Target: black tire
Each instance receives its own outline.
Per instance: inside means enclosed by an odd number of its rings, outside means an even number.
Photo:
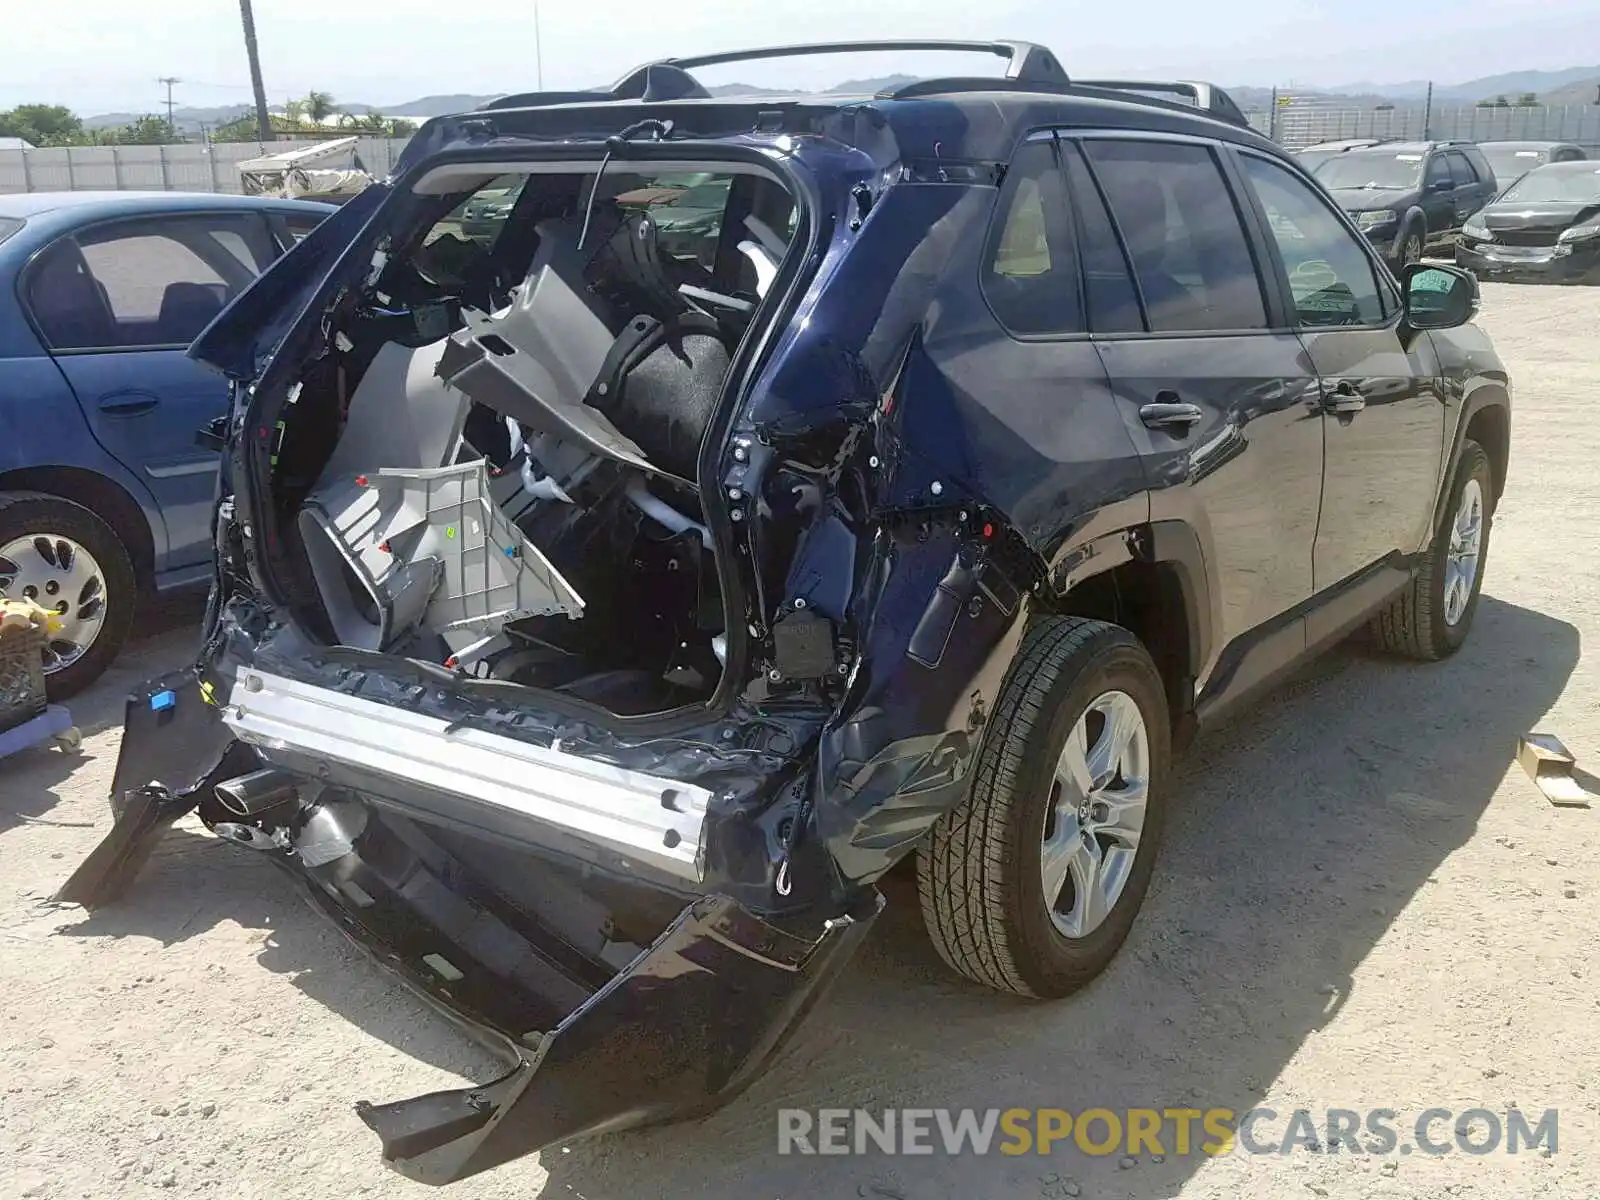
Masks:
[[[1163,682],[1147,651],[1128,630],[1088,619],[1051,617],[1039,620],[1029,632],[1001,692],[981,748],[968,797],[936,824],[918,856],[919,893],[925,925],[938,952],[952,968],[980,984],[1025,996],[1057,999],[1083,986],[1103,970],[1123,943],[1146,894],[1160,844],[1171,755],[1171,731]],[[1114,689],[1132,697],[1143,718],[1149,743],[1148,796],[1144,826],[1127,883],[1103,923],[1079,939],[1065,937],[1052,921],[1039,865],[1056,763],[1071,731],[1094,699]]]
[[[1477,442],[1464,441],[1450,489],[1445,518],[1410,584],[1370,623],[1375,642],[1389,652],[1424,661],[1438,661],[1455,653],[1466,640],[1478,605],[1489,548],[1495,499],[1492,469],[1486,453]],[[1451,529],[1468,482],[1476,482],[1483,498],[1482,523],[1477,569],[1465,607],[1455,624],[1447,622],[1445,590]]]
[[[1405,266],[1422,261],[1425,246],[1424,235],[1420,229],[1414,226],[1404,234],[1397,253],[1398,257],[1398,267],[1402,270]]]
[[[51,533],[69,538],[89,551],[100,566],[105,588],[105,618],[97,637],[82,656],[60,669],[47,669],[46,681],[49,700],[59,702],[79,693],[102,674],[118,654],[131,629],[137,601],[135,573],[130,554],[109,524],[84,506],[46,493],[0,492],[0,547],[32,533]]]

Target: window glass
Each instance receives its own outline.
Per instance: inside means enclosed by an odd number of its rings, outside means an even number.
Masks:
[[[1152,332],[1232,331],[1265,328],[1267,323],[1261,285],[1240,217],[1216,159],[1206,147],[1184,143],[1094,140],[1085,143],[1085,151],[1105,193],[1137,275]]]
[[[1020,334],[1082,332],[1083,325],[1074,251],[1069,231],[1064,183],[1053,142],[1035,141],[1024,145],[1009,169],[999,203],[999,217],[988,254],[982,285],[997,318],[1009,331]]]
[[[1279,164],[1249,154],[1242,156],[1245,171],[1259,199],[1286,270],[1298,325],[1318,327],[1382,323],[1385,312],[1372,262],[1357,241],[1310,186]]]
[[[1373,190],[1416,188],[1424,156],[1416,152],[1397,152],[1378,148],[1357,149],[1332,157],[1315,168],[1315,174],[1327,189],[1360,189]]]
[[[1465,154],[1452,151],[1447,156],[1449,160],[1452,175],[1458,185],[1475,184],[1478,180],[1477,172]]]
[[[192,341],[257,274],[253,261],[269,261],[272,253],[266,225],[255,215],[152,218],[97,228],[57,244],[30,272],[28,302],[50,345],[57,350],[123,348],[182,345]]]
[[[24,227],[24,222],[20,219],[0,217],[0,242],[3,242],[12,235]]]
[[[319,213],[303,214],[295,214],[279,213],[294,244],[298,244],[302,240],[320,223],[323,215]]]
[[[1090,331],[1100,334],[1143,331],[1145,327],[1136,289],[1125,256],[1098,189],[1076,145],[1063,143],[1061,150],[1067,176],[1072,207],[1077,219],[1078,247],[1087,298]]]
[[[1441,181],[1453,182],[1446,156],[1442,155],[1435,155],[1427,160],[1425,175],[1425,186],[1431,186]]]

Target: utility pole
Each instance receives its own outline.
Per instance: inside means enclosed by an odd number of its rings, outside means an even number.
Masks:
[[[241,19],[254,97],[258,130],[258,139],[263,142],[273,141],[273,134],[261,69],[251,0],[240,0]]]
[[[176,141],[176,132],[173,113],[174,107],[173,86],[183,81],[176,77],[161,77],[156,81],[166,86],[166,102],[169,138]]]

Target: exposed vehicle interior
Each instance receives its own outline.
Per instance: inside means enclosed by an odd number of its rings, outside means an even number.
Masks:
[[[439,213],[384,256],[361,297],[336,317],[327,354],[312,363],[292,393],[275,449],[273,487],[281,527],[299,538],[330,643],[403,656],[573,697],[625,716],[665,711],[710,698],[726,662],[724,604],[696,480],[702,442],[724,395],[735,353],[756,322],[794,232],[797,210],[785,188],[763,172],[733,164],[644,173],[615,166],[587,173],[508,164],[438,167],[414,185]]]

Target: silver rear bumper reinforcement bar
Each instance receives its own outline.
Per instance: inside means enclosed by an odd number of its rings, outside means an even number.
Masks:
[[[538,824],[552,826],[568,835],[650,865],[696,886],[703,880],[702,832],[710,794],[706,789],[637,772],[480,730],[449,725],[445,720],[370,701],[243,666],[239,669],[221,718],[239,740],[255,747],[270,762],[275,750],[338,764],[447,794],[461,801],[528,817],[530,840],[537,841]]]

